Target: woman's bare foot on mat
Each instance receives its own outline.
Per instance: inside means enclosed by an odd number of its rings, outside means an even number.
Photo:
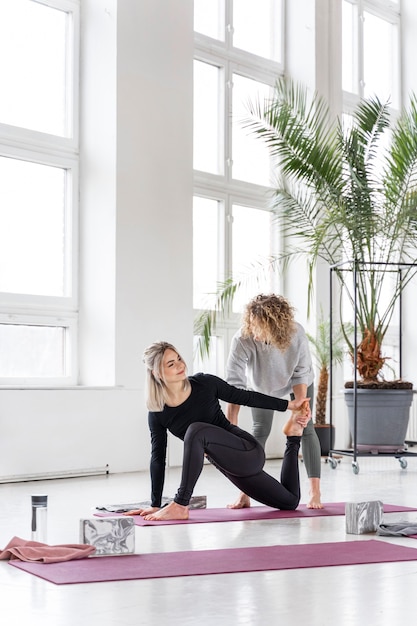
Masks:
[[[323,507],[321,502],[320,483],[320,479],[316,477],[312,477],[308,480],[310,480],[310,501],[306,504],[306,508],[313,509],[322,509]]]
[[[144,516],[144,519],[148,521],[169,520],[185,520],[189,518],[189,510],[187,506],[183,506],[173,501],[167,505],[157,511],[157,512]]]
[[[232,509],[236,509],[249,508],[251,505],[249,496],[242,492],[241,492],[239,496],[236,501],[232,504],[228,504],[226,508]]]
[[[322,509],[324,508],[321,502],[321,498],[320,493],[316,494],[310,494],[310,499],[306,506],[307,509]]]

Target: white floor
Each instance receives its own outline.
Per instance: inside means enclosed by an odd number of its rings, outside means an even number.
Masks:
[[[340,625],[416,623],[417,560],[412,562],[204,576],[58,586],[13,568],[6,561],[0,562],[0,620],[2,625],[61,626],[125,626],[168,624],[210,626],[215,624],[258,625],[270,623],[323,626],[334,624]],[[47,493],[49,497],[48,518],[48,544],[78,543],[79,518],[90,517],[97,505],[142,500],[148,498],[149,486],[147,472],[107,476],[0,485],[0,549],[13,537],[30,538],[30,494]],[[136,552],[140,553],[283,544],[296,544],[369,539],[375,535],[346,535],[344,516],[270,521],[257,521],[136,528]],[[360,472],[356,475],[352,472],[351,457],[344,456],[335,470],[322,461],[322,497],[326,502],[380,500],[386,503],[417,507],[417,458],[409,458],[407,470],[402,469],[395,458],[359,458]],[[205,466],[194,495],[207,495],[209,507],[223,506],[234,499],[237,491],[212,466]],[[174,495],[178,483],[179,469],[170,469],[167,476],[165,494]],[[384,515],[384,522],[409,520],[417,524],[417,512]],[[379,538],[417,549],[417,540],[405,538]],[[300,463],[304,503],[308,495],[308,486],[304,466]],[[279,460],[266,462],[268,470],[278,475],[280,464]]]

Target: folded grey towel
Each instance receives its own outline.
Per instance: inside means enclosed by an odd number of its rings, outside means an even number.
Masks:
[[[384,524],[380,524],[377,529],[376,534],[383,536],[404,536],[417,535],[417,525],[410,522],[396,522],[398,523]]]
[[[151,506],[151,500],[146,501],[123,504],[96,506],[96,510],[101,511],[105,511],[115,513],[122,513],[137,509],[149,507]],[[191,509],[203,509],[207,508],[207,496],[192,496],[190,500],[189,507]],[[161,506],[166,505],[173,500],[173,497],[167,497],[163,496],[161,500]]]

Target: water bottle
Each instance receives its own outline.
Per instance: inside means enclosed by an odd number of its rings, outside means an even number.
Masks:
[[[31,495],[31,502],[32,506],[31,535],[32,541],[38,541],[36,542],[46,543],[47,531],[47,495]]]

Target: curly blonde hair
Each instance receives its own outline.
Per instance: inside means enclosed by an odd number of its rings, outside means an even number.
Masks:
[[[252,299],[246,306],[244,311],[242,323],[242,336],[246,338],[253,336],[253,329],[254,323],[258,329],[260,329],[267,339],[267,341],[282,351],[285,351],[290,345],[293,337],[296,331],[296,324],[294,318],[295,309],[290,304],[288,300],[282,296],[274,294],[267,295],[259,294]]]

